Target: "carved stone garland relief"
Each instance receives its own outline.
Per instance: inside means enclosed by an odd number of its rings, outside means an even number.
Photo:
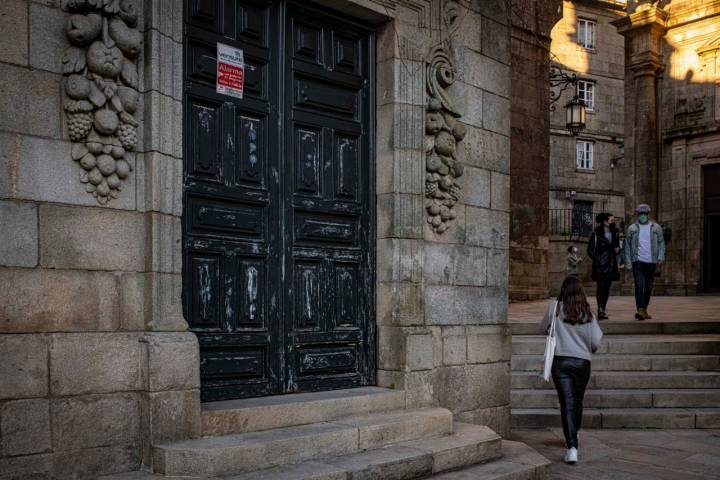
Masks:
[[[448,97],[445,89],[454,83],[456,72],[450,57],[441,45],[431,51],[427,61],[427,90],[429,95],[426,116],[425,152],[426,156],[426,179],[425,196],[429,201],[426,208],[429,215],[427,220],[435,232],[440,234],[446,231],[458,215],[454,207],[461,198],[461,187],[456,179],[463,175],[464,167],[457,159],[457,145],[465,136],[465,126],[458,120],[461,116]]]
[[[71,13],[66,29],[66,35],[72,45],[66,50],[62,59],[66,96],[64,106],[67,117],[68,134],[73,143],[72,157],[81,167],[80,181],[86,185],[86,191],[94,196],[100,204],[105,204],[112,198],[117,197],[132,170],[130,152],[136,147],[138,121],[133,117],[139,106],[138,77],[136,61],[142,45],[142,35],[137,26],[139,12],[136,0],[65,0],[64,8]]]

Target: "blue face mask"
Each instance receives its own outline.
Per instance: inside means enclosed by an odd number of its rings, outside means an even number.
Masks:
[[[648,219],[648,215],[644,214],[640,215],[639,216],[639,222],[644,224],[648,222],[649,218]]]

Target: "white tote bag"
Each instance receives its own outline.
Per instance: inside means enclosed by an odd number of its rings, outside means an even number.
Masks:
[[[559,302],[556,302],[553,311],[549,332],[546,339],[544,357],[543,370],[542,377],[546,382],[550,380],[551,376],[551,372],[556,346],[556,338],[555,334],[557,310]]]

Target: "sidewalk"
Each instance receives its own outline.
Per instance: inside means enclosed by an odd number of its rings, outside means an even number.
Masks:
[[[720,430],[582,430],[580,436],[579,463],[573,466],[565,464],[562,458],[565,452],[564,436],[561,429],[553,428],[538,430],[513,430],[512,439],[526,443],[552,462],[547,480],[720,480]]]
[[[669,296],[653,297],[648,309],[653,318],[644,322],[720,322],[720,296],[695,296],[689,297]],[[509,323],[517,323],[540,322],[545,311],[552,299],[513,303],[509,304],[508,319]],[[611,317],[603,322],[625,322],[634,320],[635,306],[634,297],[628,296],[611,296],[607,306],[607,314]],[[596,312],[596,302],[594,297],[588,299],[592,308]]]

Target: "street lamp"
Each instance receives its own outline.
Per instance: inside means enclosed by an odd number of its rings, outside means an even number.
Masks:
[[[551,111],[555,111],[556,107],[554,104],[561,96],[564,91],[570,86],[576,89],[577,81],[577,76],[575,73],[569,74],[557,65],[551,64],[549,71],[550,90],[549,101],[549,107]],[[565,105],[566,111],[566,129],[574,136],[578,135],[586,127],[586,107],[584,102],[575,94],[572,99]]]
[[[586,107],[584,101],[578,98],[575,94],[572,99],[565,105],[566,111],[566,128],[573,136],[577,136],[581,131],[585,129],[586,123]]]

